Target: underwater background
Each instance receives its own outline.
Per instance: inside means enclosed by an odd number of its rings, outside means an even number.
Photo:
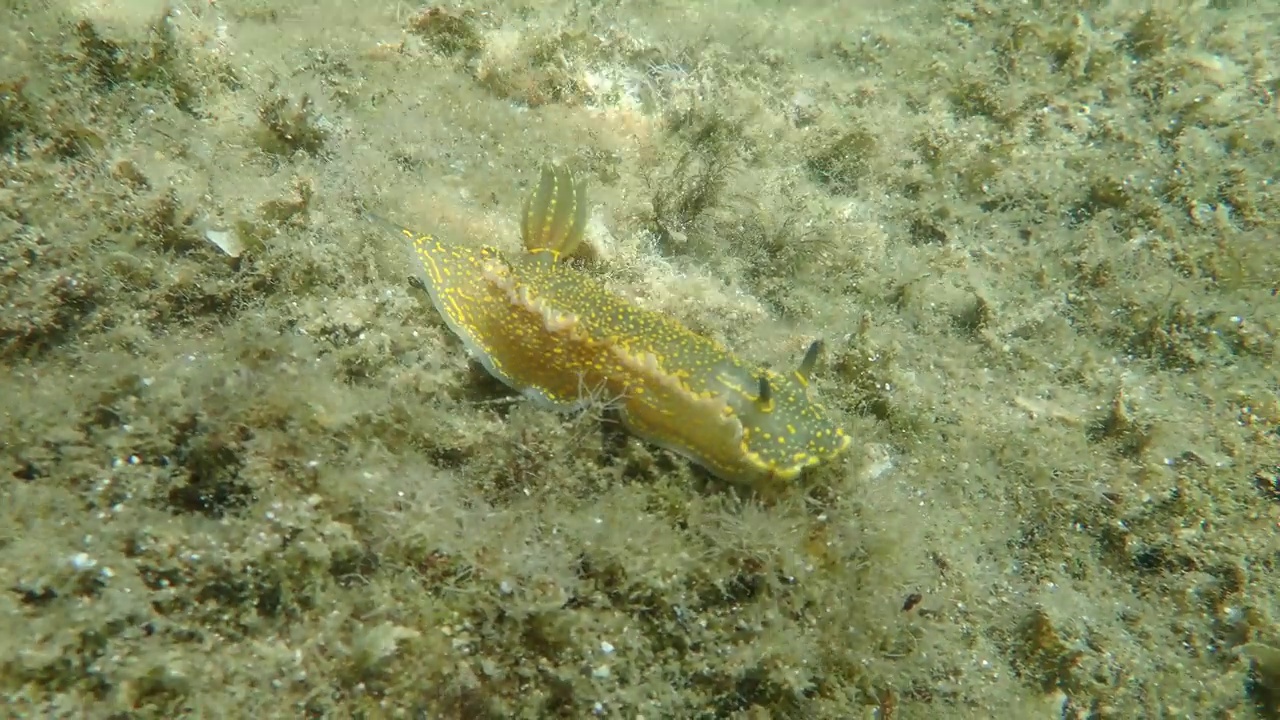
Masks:
[[[354,2],[3,0],[0,14],[0,713],[6,717],[513,718],[1280,718],[1280,203],[1280,15],[1266,2],[671,2]],[[854,441],[841,458],[779,488],[736,487],[615,428],[605,397],[572,414],[543,409],[512,394],[475,365],[420,289],[403,238],[365,219],[369,211],[456,242],[520,252],[520,206],[545,161],[562,162],[590,184],[584,274],[769,368],[793,368],[813,339],[825,341],[812,389]]]

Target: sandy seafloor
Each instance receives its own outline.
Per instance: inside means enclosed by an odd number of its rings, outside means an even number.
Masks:
[[[4,0],[0,22],[0,716],[51,718],[1276,718],[1280,712],[1280,376],[1276,367],[1280,309],[1280,19],[1262,2],[677,3],[668,1],[559,3],[147,2]],[[856,440],[848,455],[789,487],[736,488],[613,428],[604,402],[566,416],[521,401],[473,366],[412,278],[402,238],[364,219],[367,210],[454,240],[518,253],[520,201],[546,159],[563,160],[591,185],[590,258],[580,271],[765,365],[790,368],[813,338],[827,342],[814,390]]]

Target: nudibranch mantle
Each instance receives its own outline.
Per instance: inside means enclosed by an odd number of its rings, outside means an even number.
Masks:
[[[582,406],[587,393],[615,398],[623,426],[641,438],[689,458],[723,480],[752,485],[797,478],[806,468],[834,459],[847,449],[852,440],[811,397],[808,379],[822,345],[815,341],[797,370],[783,373],[746,364],[713,340],[693,332],[671,317],[637,306],[562,261],[580,245],[587,216],[585,184],[575,182],[568,169],[548,165],[524,206],[522,231],[526,254],[509,259],[490,246],[470,247],[404,229],[432,303],[469,352],[487,371],[510,387],[543,404],[566,409]]]

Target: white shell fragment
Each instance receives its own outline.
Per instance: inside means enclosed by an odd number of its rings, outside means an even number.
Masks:
[[[206,239],[221,250],[230,257],[237,258],[244,252],[244,245],[235,232],[226,230],[206,229],[204,233]]]

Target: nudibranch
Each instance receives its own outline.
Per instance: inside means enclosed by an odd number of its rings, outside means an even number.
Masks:
[[[403,228],[431,302],[474,359],[504,384],[542,404],[564,410],[582,406],[585,390],[615,399],[622,424],[638,437],[691,459],[721,479],[753,486],[794,479],[808,468],[832,460],[848,448],[852,440],[811,396],[809,377],[821,350],[821,341],[813,342],[796,370],[782,373],[744,362],[715,341],[695,333],[671,317],[637,306],[561,260],[573,254],[582,241],[587,215],[585,188],[565,167],[547,166],[525,203],[521,220],[525,254],[509,259],[493,247],[462,245]]]

